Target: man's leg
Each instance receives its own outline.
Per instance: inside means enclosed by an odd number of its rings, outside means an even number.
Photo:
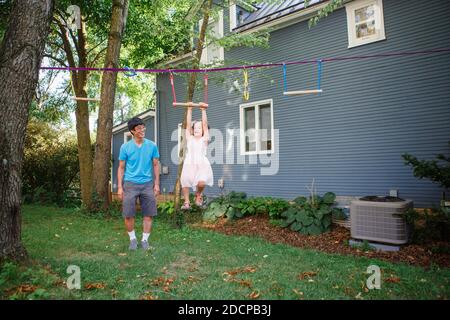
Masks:
[[[148,241],[152,228],[153,217],[157,215],[157,208],[156,201],[153,190],[153,184],[150,183],[145,185],[145,186],[141,192],[140,196],[140,200],[141,208],[143,216],[143,235],[141,243],[143,249],[149,249]]]
[[[126,183],[124,186],[124,193],[122,207],[122,212],[124,219],[125,225],[130,239],[130,243],[129,250],[137,250],[137,241],[135,232],[134,228],[135,224],[136,196],[135,187],[131,186]]]
[[[149,234],[151,233],[152,227],[153,217],[149,216],[144,216],[143,219],[143,232]]]
[[[135,222],[135,218],[133,217],[126,217],[125,220],[125,224],[127,231],[127,232],[131,232],[134,231]]]

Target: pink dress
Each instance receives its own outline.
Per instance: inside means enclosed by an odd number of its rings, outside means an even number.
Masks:
[[[197,138],[193,136],[189,136],[187,139],[187,150],[180,179],[182,187],[191,187],[196,192],[196,187],[199,181],[204,181],[205,185],[212,186],[213,184],[213,174],[210,162],[209,161],[206,156],[207,152],[207,146],[205,142],[206,137]]]

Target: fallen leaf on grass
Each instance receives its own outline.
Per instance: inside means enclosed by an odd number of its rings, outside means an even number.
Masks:
[[[247,273],[252,273],[256,272],[257,269],[255,267],[249,266],[248,267],[242,268],[238,268],[233,270],[227,271],[223,273],[224,275],[233,276],[239,274],[237,273],[249,272]]]
[[[158,296],[154,296],[150,293],[145,294],[142,298],[142,300],[156,300],[160,298]]]
[[[29,285],[30,284],[26,284],[18,286],[15,292],[16,294],[23,293],[33,293],[37,288],[37,286]]]
[[[293,292],[300,296],[303,296],[305,294],[303,292],[296,290],[298,289],[293,289]]]
[[[360,291],[355,297],[357,299],[363,299]]]
[[[386,278],[385,281],[385,282],[394,283],[398,283],[400,282],[400,278],[396,277],[388,277],[390,278]]]
[[[257,269],[254,267],[248,266],[250,267],[247,267],[243,269],[243,272],[247,272],[252,273],[256,272]]]
[[[311,271],[306,271],[308,272],[304,272],[298,275],[298,277],[300,280],[309,279],[317,275],[317,272]]]
[[[104,289],[106,285],[103,283],[89,283],[85,285],[85,289],[89,290],[96,289]]]
[[[234,280],[242,286],[251,288],[252,284],[250,280],[246,280],[240,279],[242,280]]]
[[[252,299],[256,299],[260,297],[260,293],[256,291],[252,291],[254,292],[250,293],[248,297]]]
[[[174,279],[173,278],[169,278],[159,277],[153,280],[152,281],[152,285],[157,286],[162,286],[164,292],[169,292],[170,290],[170,286],[174,281]]]
[[[127,256],[127,253],[118,253],[118,256]]]

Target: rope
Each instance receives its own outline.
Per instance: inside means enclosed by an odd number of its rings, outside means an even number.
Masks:
[[[243,98],[246,102],[247,101],[249,100],[248,79],[248,70],[244,68],[243,73],[244,79],[244,83]]]
[[[211,72],[215,72],[246,69],[271,67],[287,65],[307,64],[312,63],[317,63],[317,59],[315,60],[305,60],[288,62],[278,63],[257,64],[253,65],[225,67],[205,69],[133,69],[134,72],[155,73],[169,73],[175,71],[179,73]],[[450,48],[442,48],[440,49],[435,49],[420,51],[386,53],[372,55],[341,57],[335,57],[322,59],[322,62],[327,62],[368,59],[377,58],[382,58],[404,56],[443,53],[450,53]],[[81,67],[72,67],[68,68],[64,67],[44,67],[39,68],[43,70],[67,70],[68,69],[72,71],[101,71],[126,72],[130,69],[122,68],[103,68]]]
[[[170,74],[170,80],[172,92],[173,99],[173,103],[176,103],[177,102],[175,90],[174,83],[174,79],[172,71]]]

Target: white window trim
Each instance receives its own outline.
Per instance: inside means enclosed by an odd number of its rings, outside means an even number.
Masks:
[[[235,4],[233,0],[233,4],[230,5],[229,10],[230,29],[230,32],[232,32],[235,27],[236,29],[237,25],[237,7],[236,2]]]
[[[273,99],[268,99],[264,100],[248,103],[240,104],[240,155],[251,155],[266,154],[270,154],[274,153],[275,148],[274,141],[274,130],[273,103]],[[260,150],[260,146],[259,127],[260,127],[259,120],[259,106],[266,104],[270,104],[271,116],[271,150]],[[244,109],[245,109],[250,107],[255,107],[255,118],[256,140],[256,151],[245,151],[245,134],[244,130],[245,124],[244,113]]]
[[[219,32],[219,36],[222,37],[224,36],[224,24],[223,9],[221,9],[218,13]],[[207,51],[208,53],[207,46],[205,46],[202,51],[202,53],[200,61],[202,64],[209,64],[213,61],[208,61],[208,58]],[[222,46],[218,46],[219,50],[219,60],[222,61],[224,60],[224,49]],[[199,22],[200,31],[203,20],[202,18]],[[211,23],[216,23],[216,21],[211,21]],[[205,44],[207,41],[206,36],[205,38]]]
[[[350,3],[346,5],[347,24],[348,38],[348,48],[351,48],[379,41],[386,40],[384,23],[383,6],[382,0],[359,0]],[[375,6],[375,21],[376,35],[369,36],[364,39],[356,39],[355,22],[355,10],[372,4]]]
[[[132,138],[132,136],[131,132],[127,131],[125,131],[124,134],[124,143],[125,143],[129,142],[127,141],[127,137],[131,136]]]

